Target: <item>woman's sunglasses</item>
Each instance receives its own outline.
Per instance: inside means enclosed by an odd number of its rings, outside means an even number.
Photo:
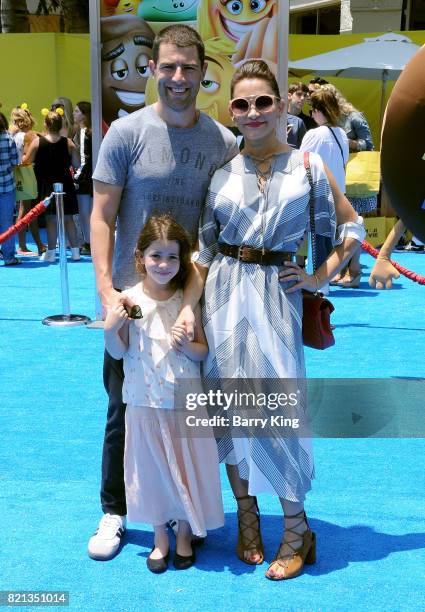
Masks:
[[[281,100],[277,96],[266,94],[259,95],[255,95],[236,98],[230,101],[230,109],[235,116],[242,116],[248,113],[252,105],[253,105],[256,111],[260,113],[270,112],[274,106],[275,100]]]

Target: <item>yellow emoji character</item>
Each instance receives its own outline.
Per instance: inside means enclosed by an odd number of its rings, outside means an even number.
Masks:
[[[229,57],[234,51],[234,44],[229,41],[216,37],[205,41],[205,60],[208,64],[206,73],[202,81],[197,100],[197,108],[210,116],[224,125],[230,124],[230,118],[228,108],[228,104],[230,97],[230,84],[234,72],[234,68]]]
[[[216,37],[225,37],[237,44],[247,33],[251,31],[256,24],[266,18],[271,17],[273,7],[277,4],[275,0],[200,0],[198,7],[198,29],[201,36],[204,40]]]
[[[141,0],[120,0],[117,5],[115,11],[115,15],[122,14],[128,14],[137,15],[138,8]]]

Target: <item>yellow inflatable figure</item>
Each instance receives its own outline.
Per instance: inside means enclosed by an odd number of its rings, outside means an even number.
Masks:
[[[251,32],[255,26],[265,19],[271,17],[274,13],[274,7],[277,7],[277,0],[200,0],[198,7],[198,30],[204,41],[216,37],[224,37],[236,43],[242,40],[245,35]]]
[[[115,15],[122,14],[128,14],[137,15],[137,11],[141,0],[120,0],[117,5],[115,11]]]
[[[217,37],[204,42],[205,48],[205,60],[208,65],[204,79],[202,80],[197,100],[197,108],[207,114],[214,119],[227,126],[230,122],[230,118],[228,110],[228,104],[230,96],[230,83],[233,75],[234,69],[229,57],[235,50],[234,44],[227,40],[221,39]],[[146,97],[145,101],[146,105],[154,103],[157,99],[155,80],[149,77],[146,88]]]

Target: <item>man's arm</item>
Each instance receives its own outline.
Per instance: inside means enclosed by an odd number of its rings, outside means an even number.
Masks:
[[[95,272],[97,289],[104,307],[111,306],[118,301],[122,301],[120,293],[114,290],[112,282],[112,260],[114,248],[115,234],[115,223],[121,199],[122,187],[101,182],[94,179],[93,183],[94,191],[93,209],[91,217],[91,251]]]

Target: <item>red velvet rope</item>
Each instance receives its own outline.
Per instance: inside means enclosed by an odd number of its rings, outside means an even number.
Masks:
[[[390,259],[390,263],[402,274],[411,280],[425,286],[425,276],[420,275],[402,266],[396,262]],[[378,250],[374,248],[367,241],[363,241],[362,245],[362,249],[371,255],[375,258],[377,258],[379,254]]]
[[[37,217],[45,211],[50,202],[50,198],[46,198],[35,206],[23,217],[14,225],[0,235],[0,244],[1,244],[8,239],[23,229],[31,222]]]

